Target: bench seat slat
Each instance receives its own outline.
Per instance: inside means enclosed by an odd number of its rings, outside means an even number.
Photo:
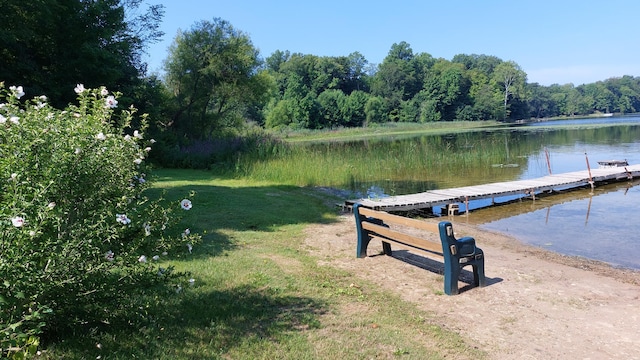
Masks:
[[[437,243],[394,230],[384,226],[378,225],[368,222],[362,222],[362,228],[366,230],[381,235],[384,239],[382,240],[406,245],[431,252],[436,254],[442,256],[442,247],[441,243]]]

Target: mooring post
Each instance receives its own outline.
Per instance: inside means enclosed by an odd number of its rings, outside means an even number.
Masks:
[[[465,216],[469,217],[469,203],[468,196],[465,196]]]
[[[548,168],[549,175],[552,175],[552,170],[551,170],[549,154],[548,149],[545,147],[544,149],[546,157],[547,164]]]
[[[586,163],[587,165],[589,177],[589,184],[591,185],[592,191],[594,188],[594,183],[592,178],[590,166],[588,158],[586,151],[585,153]]]

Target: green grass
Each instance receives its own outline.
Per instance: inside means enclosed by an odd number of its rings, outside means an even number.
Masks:
[[[224,177],[206,171],[164,170],[157,173],[156,193],[165,190],[168,201],[178,201],[186,192],[195,191],[193,209],[188,212],[181,225],[205,234],[203,241],[193,252],[163,263],[189,272],[195,283],[181,292],[163,299],[160,306],[150,306],[140,311],[145,317],[98,332],[61,340],[48,346],[43,358],[92,359],[200,359],[397,359],[483,358],[483,354],[471,347],[459,336],[440,327],[431,315],[370,283],[360,282],[358,287],[352,287],[353,274],[320,263],[303,248],[304,229],[311,224],[328,224],[336,220],[335,210],[330,206],[337,200],[308,188]]]

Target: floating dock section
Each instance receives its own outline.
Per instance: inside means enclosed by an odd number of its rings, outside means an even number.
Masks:
[[[532,196],[535,200],[535,195],[546,192],[574,189],[590,185],[594,186],[599,183],[605,183],[627,181],[640,177],[640,164],[622,167],[599,168],[581,171],[546,176],[534,179],[492,183],[481,185],[444,189],[432,190],[420,193],[385,197],[373,199],[363,199],[349,200],[345,201],[345,207],[350,208],[357,203],[372,209],[386,211],[404,211],[419,210],[442,206],[449,209],[450,213],[459,206],[457,204],[466,204],[465,209],[469,209],[468,203],[473,200],[492,199],[513,195]]]

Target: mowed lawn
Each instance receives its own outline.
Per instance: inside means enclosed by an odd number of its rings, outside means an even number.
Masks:
[[[193,209],[185,213],[181,226],[203,234],[203,243],[194,246],[191,253],[169,254],[170,260],[160,261],[160,267],[174,266],[178,271],[188,272],[194,284],[159,302],[150,302],[148,308],[140,310],[144,319],[132,319],[130,327],[107,328],[106,332],[87,334],[50,344],[43,357],[79,359],[338,359],[421,359],[458,358],[484,358],[483,354],[472,348],[457,335],[440,328],[436,319],[395,295],[366,284],[367,292],[352,286],[353,274],[322,264],[304,249],[304,228],[312,224],[328,224],[336,220],[337,212],[335,205],[339,200],[315,189],[223,177],[208,171],[184,170],[160,170],[154,172],[156,181],[151,192],[165,192],[166,201],[176,201],[193,191]]]

